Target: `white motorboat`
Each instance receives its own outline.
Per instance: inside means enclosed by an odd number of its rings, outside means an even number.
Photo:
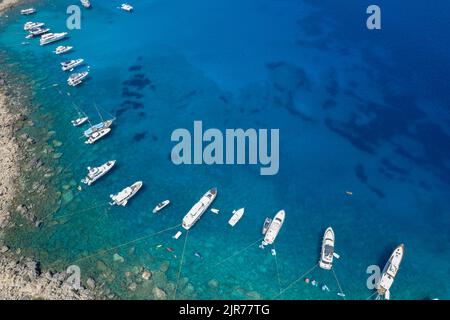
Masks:
[[[88,76],[89,72],[87,71],[79,73],[74,73],[70,75],[68,79],[67,78],[68,85],[72,86],[76,86],[82,83],[83,80]]]
[[[86,115],[85,117],[81,117],[74,120],[71,120],[72,125],[76,127],[81,125],[85,123],[87,120],[88,122],[88,118]]]
[[[30,29],[43,27],[45,24],[41,22],[33,22],[29,21],[31,22],[26,22],[24,25],[23,29],[26,31],[30,30]]]
[[[106,129],[102,129],[95,132],[91,135],[89,137],[85,142],[87,144],[92,144],[99,140],[100,139],[108,134],[111,130],[111,128],[104,128]]]
[[[64,39],[67,35],[69,33],[65,32],[60,32],[62,33],[48,33],[41,36],[40,41],[40,45],[42,46],[48,44]]]
[[[215,208],[211,208],[210,211],[215,214],[219,214],[220,210]]]
[[[26,37],[27,39],[34,38],[32,37],[43,35],[50,31],[50,29],[48,28],[36,27],[29,30],[28,29],[29,33]]]
[[[116,162],[116,160],[111,160],[107,162],[98,167],[90,168],[92,167],[87,167],[88,171],[88,172],[87,176],[83,179],[80,181],[83,183],[90,185],[110,171],[112,169]]]
[[[165,200],[163,201],[156,205],[156,206],[153,210],[152,212],[155,213],[157,213],[164,208],[170,204],[170,201],[169,200]]]
[[[267,216],[263,224],[262,230],[262,234],[265,235],[272,221],[272,219],[268,217]]]
[[[127,3],[123,3],[120,8],[125,11],[130,12],[134,9],[131,5]]]
[[[237,223],[242,217],[244,213],[245,209],[243,208],[236,210],[233,211],[233,214],[231,218],[230,218],[228,222],[233,228]]]
[[[143,185],[142,181],[137,181],[132,185],[128,187],[127,187],[118,193],[114,195],[109,195],[112,200],[110,203],[112,205],[116,205],[123,206],[127,205],[128,201],[137,193],[142,186]]]
[[[61,67],[63,71],[73,70],[75,68],[80,65],[84,62],[84,59],[74,59],[76,60],[71,60],[63,62],[61,62]]]
[[[90,8],[91,6],[91,4],[89,0],[80,0],[80,1],[83,6],[84,7],[86,8]]]
[[[285,212],[284,210],[280,210],[275,216],[270,224],[270,225],[261,244],[262,247],[267,246],[265,245],[273,244],[283,224],[285,217]]]
[[[24,9],[19,12],[23,15],[28,15],[36,13],[37,10],[34,8],[26,8],[28,9]]]
[[[83,134],[87,137],[91,136],[93,133],[102,129],[108,128],[114,123],[112,122],[116,119],[112,118],[114,119],[110,119],[91,126],[89,129],[85,130]]]
[[[321,268],[327,270],[331,270],[334,256],[334,247],[335,237],[333,229],[330,227],[328,227],[325,232],[323,238],[322,244],[321,255],[319,262],[320,269]]]
[[[65,53],[69,51],[74,48],[71,46],[58,46],[53,52],[58,55],[61,54]]]
[[[184,229],[189,230],[200,218],[203,214],[213,202],[217,195],[217,188],[212,188],[204,194],[202,198],[194,205],[184,217],[182,222],[182,226]]]
[[[388,261],[383,270],[381,278],[377,286],[378,295],[383,296],[387,299],[389,299],[390,294],[389,290],[393,283],[401,264],[403,258],[404,252],[404,245],[400,244],[394,251],[391,255]]]

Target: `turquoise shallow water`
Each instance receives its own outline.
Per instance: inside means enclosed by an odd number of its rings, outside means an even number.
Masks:
[[[450,121],[446,72],[449,68],[445,34],[445,19],[426,20],[414,37],[403,34],[413,19],[442,14],[445,3],[425,10],[413,4],[408,14],[401,10],[400,1],[382,1],[384,28],[378,33],[364,29],[365,4],[348,1],[338,8],[329,0],[318,5],[308,1],[140,1],[131,15],[117,9],[119,1],[97,2],[91,10],[82,10],[82,29],[72,31],[64,44],[74,45],[75,51],[66,57],[83,57],[90,67],[91,78],[79,88],[67,88],[64,83],[67,75],[57,69],[61,59],[50,52],[56,45],[41,47],[34,40],[22,45],[24,17],[12,13],[0,31],[0,48],[5,55],[4,68],[29,75],[35,94],[32,101],[38,108],[33,116],[56,133],[48,143],[62,146],[54,148],[63,155],[49,165],[62,167],[64,173],[51,181],[63,193],[60,210],[54,214],[42,213],[45,222],[39,230],[16,229],[10,243],[38,257],[44,267],[64,268],[74,263],[81,267],[83,280],[91,275],[121,298],[151,298],[154,285],[162,287],[172,299],[178,281],[177,298],[236,298],[337,299],[338,286],[332,273],[316,269],[307,276],[329,286],[329,293],[296,280],[317,262],[323,230],[331,224],[336,234],[336,251],[342,256],[335,264],[335,272],[348,299],[365,299],[372,293],[366,286],[366,268],[373,264],[383,265],[396,244],[405,243],[406,255],[392,291],[393,299],[449,298],[449,237],[448,230],[450,141],[448,127]],[[170,160],[170,133],[178,127],[192,129],[194,120],[202,120],[205,127],[226,128],[280,128],[280,170],[278,176],[259,176],[259,166],[174,166]],[[90,147],[80,139],[82,130],[69,125],[76,114],[72,101],[94,118],[98,117],[93,104],[118,118],[110,136]],[[206,190],[216,185],[219,191],[214,206],[222,211],[218,216],[208,213],[189,233],[188,238],[172,239],[184,215]],[[286,211],[286,222],[276,242],[277,259],[257,247],[263,220],[283,207]],[[32,19],[46,22],[54,31],[64,31],[66,1],[47,1],[37,5],[39,12]],[[80,192],[76,188],[88,165],[98,165],[110,159],[117,159],[117,168],[97,184]],[[138,180],[143,180],[145,186],[126,208],[109,208],[108,195]],[[233,230],[226,224],[233,208],[246,207],[246,214]],[[168,197],[173,204],[156,217],[151,211],[155,204]],[[139,280],[142,267],[153,272],[152,282]],[[112,260],[116,252],[124,258],[123,264]],[[157,248],[158,244],[173,248],[173,253]],[[131,282],[138,282],[136,291],[128,289]],[[181,269],[180,264],[184,244],[185,252]],[[425,41],[431,33],[436,41]],[[204,259],[193,256],[197,250]]]

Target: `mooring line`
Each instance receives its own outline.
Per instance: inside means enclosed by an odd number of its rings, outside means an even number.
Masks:
[[[346,300],[345,297],[345,295],[339,282],[335,272],[333,268],[332,270],[333,274],[338,286],[343,299]]]
[[[179,281],[181,274],[184,258],[185,251],[188,237],[189,233],[189,230],[187,230],[185,239],[182,252],[180,264],[179,270],[177,275],[176,286],[174,292],[174,300],[176,300],[176,296],[178,287]]]
[[[258,242],[262,240],[264,238],[260,238],[246,247],[242,249],[230,256],[220,261],[214,265],[212,266],[215,267],[221,264],[237,255],[246,250],[257,243]]]
[[[282,290],[276,295],[271,299],[276,299],[278,297],[294,285],[299,281],[306,276],[315,269],[318,265],[319,264],[316,264],[311,268],[290,284]]]
[[[148,235],[132,240],[108,249],[101,249],[97,252],[93,254],[80,258],[74,261],[72,264],[74,264],[80,261],[88,259],[94,257],[98,255],[101,255],[111,251],[131,244],[134,243],[142,241],[154,236],[173,229],[177,228],[182,224],[178,224],[178,225],[170,227]]]
[[[103,203],[105,204],[96,205],[92,207],[87,208],[80,210],[68,213],[61,216],[55,217],[52,218],[57,219],[63,218],[68,216],[72,216],[76,214],[84,212],[93,210],[98,208],[105,207],[110,204],[107,203]],[[44,217],[43,220],[44,221],[49,217],[55,214],[53,213],[51,213]]]
[[[274,255],[276,267],[277,275],[278,280],[279,292],[281,292],[281,283],[279,269],[277,258],[276,249],[275,249],[275,245],[273,245],[274,248],[273,248],[275,251],[275,255]]]
[[[367,300],[371,299],[374,295],[378,293],[376,290],[374,293],[373,293],[368,297],[365,299]]]

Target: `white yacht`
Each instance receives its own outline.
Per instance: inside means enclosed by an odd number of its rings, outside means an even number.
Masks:
[[[29,30],[28,29],[29,33],[26,37],[28,39],[32,38],[36,36],[43,35],[50,31],[50,29],[48,28],[36,27]]]
[[[42,36],[41,35],[40,44],[42,46],[48,44],[64,39],[67,35],[69,33],[65,32],[60,32],[62,33],[49,33]]]
[[[76,127],[81,125],[85,123],[87,120],[88,122],[88,117],[86,116],[82,117],[81,117],[74,120],[71,120],[72,125]]]
[[[394,251],[391,255],[388,261],[383,270],[381,278],[377,286],[378,295],[383,296],[387,299],[389,299],[390,294],[389,290],[393,283],[403,258],[404,252],[404,245],[400,244]]]
[[[109,205],[117,205],[124,206],[128,203],[129,199],[133,197],[139,190],[142,186],[143,185],[142,181],[137,181],[132,185],[128,187],[127,187],[118,193],[114,195],[109,195],[112,200]]]
[[[125,11],[130,12],[134,9],[131,5],[127,3],[123,3],[120,8]]]
[[[58,55],[61,54],[65,53],[69,51],[74,48],[71,46],[58,46],[53,52]]]
[[[90,168],[92,167],[87,167],[88,171],[88,172],[87,176],[83,179],[80,181],[83,183],[90,185],[103,176],[112,169],[116,162],[116,160],[112,160],[105,163],[98,167]]]
[[[34,14],[37,10],[34,8],[26,8],[28,9],[24,9],[19,12],[23,15],[27,15]]]
[[[26,22],[23,27],[25,31],[27,31],[34,28],[38,28],[44,26],[45,24],[41,22],[33,22],[29,21],[31,22]]]
[[[85,142],[87,144],[92,144],[108,134],[111,130],[111,128],[106,128],[104,129],[103,129],[96,131],[91,135],[89,137]]]
[[[170,201],[169,200],[165,200],[163,201],[158,204],[157,205],[153,210],[152,213],[157,213],[164,208],[170,204]]]
[[[262,234],[265,235],[272,221],[272,219],[268,217],[267,216],[263,224],[262,230]]]
[[[91,136],[94,133],[102,129],[109,128],[112,124],[115,119],[113,118],[114,119],[110,119],[91,126],[89,129],[85,130],[83,134],[87,137]]]
[[[203,214],[213,202],[217,195],[217,188],[212,188],[204,194],[202,198],[194,205],[184,217],[182,222],[182,226],[184,229],[189,230],[200,218]]]
[[[283,224],[285,217],[285,212],[284,210],[280,210],[275,216],[270,224],[270,225],[261,244],[262,247],[267,246],[265,245],[273,244]]]
[[[320,269],[321,268],[327,270],[331,270],[334,256],[334,247],[335,237],[333,229],[330,227],[328,227],[325,232],[323,238],[322,244],[321,255],[319,262]]]
[[[233,211],[233,214],[231,218],[230,218],[228,222],[233,228],[237,223],[242,217],[244,213],[245,209],[243,208],[236,210]]]
[[[85,72],[78,73],[74,73],[70,75],[68,79],[67,78],[68,85],[72,86],[76,86],[82,83],[83,79],[84,79],[88,76],[89,72],[85,71]]]
[[[90,8],[91,6],[91,4],[89,0],[80,0],[80,1],[83,6],[84,7],[86,8]]]
[[[84,62],[84,59],[74,59],[76,60],[71,60],[63,62],[61,62],[61,67],[63,71],[72,70],[76,67],[80,65]]]

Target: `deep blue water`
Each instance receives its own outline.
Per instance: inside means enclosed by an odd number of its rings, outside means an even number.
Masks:
[[[22,24],[30,19],[12,13],[0,31],[0,48],[7,56],[5,66],[34,78],[36,118],[46,117],[55,139],[64,144],[56,150],[64,154],[54,165],[64,168],[64,174],[53,181],[63,193],[62,208],[33,233],[17,231],[17,245],[38,256],[44,266],[64,268],[73,263],[80,265],[84,279],[90,276],[107,283],[122,298],[150,298],[154,284],[164,288],[173,298],[186,233],[177,241],[170,238],[180,227],[149,237],[153,233],[178,225],[184,215],[206,190],[216,185],[219,191],[214,206],[222,211],[218,216],[209,213],[189,232],[176,298],[238,298],[339,299],[334,274],[317,269],[307,276],[331,287],[329,294],[296,279],[317,262],[323,230],[331,224],[336,234],[336,250],[341,256],[334,269],[344,292],[351,299],[365,299],[373,293],[366,286],[366,267],[376,263],[382,267],[397,244],[405,243],[406,254],[391,294],[394,299],[449,298],[449,204],[450,178],[449,23],[445,14],[450,6],[446,1],[435,1],[425,7],[420,1],[377,1],[382,10],[382,30],[370,31],[365,28],[367,1],[331,1],[263,0],[170,1],[137,1],[132,15],[116,9],[120,1],[94,1],[92,10],[82,10],[82,29],[69,31],[71,37],[63,42],[76,48],[68,57],[85,59],[91,70],[89,81],[76,89],[65,86],[66,74],[58,70],[60,59],[51,52],[56,45],[40,47],[35,39],[24,45]],[[170,133],[177,128],[192,128],[194,120],[202,120],[205,128],[280,128],[280,172],[274,176],[259,176],[259,166],[174,166],[170,160]],[[98,116],[93,104],[118,118],[110,136],[92,146],[84,145],[80,130],[69,125],[76,114],[74,102],[94,118]],[[282,208],[286,210],[286,222],[276,242],[277,259],[257,247],[262,221]],[[64,31],[67,1],[43,1],[33,19],[45,22],[55,31]],[[117,159],[117,168],[97,184],[80,192],[75,187],[89,165],[98,165],[110,159]],[[108,208],[108,196],[137,180],[143,180],[145,187],[126,208]],[[125,273],[143,267],[155,271],[151,282],[138,284],[137,291],[129,291]],[[233,230],[227,225],[232,209],[246,207],[246,214]],[[154,205],[167,197],[173,204],[157,217],[150,212]],[[113,262],[114,252],[124,257],[125,263]],[[156,245],[172,247],[177,257]],[[193,255],[196,250],[203,255],[202,261]]]

